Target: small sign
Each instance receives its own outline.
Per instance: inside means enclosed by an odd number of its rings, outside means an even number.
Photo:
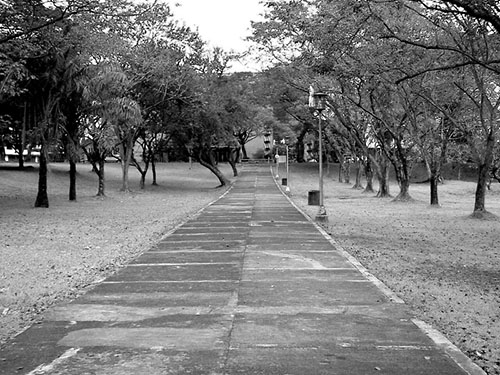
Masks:
[[[284,155],[280,155],[279,158],[278,162],[281,163],[286,163],[286,156]]]

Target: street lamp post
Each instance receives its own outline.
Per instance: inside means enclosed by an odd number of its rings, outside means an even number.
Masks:
[[[316,221],[321,222],[328,222],[328,216],[324,204],[323,174],[323,158],[322,135],[322,113],[326,108],[326,104],[327,94],[318,92],[319,93],[312,93],[311,98],[309,105],[311,109],[318,112],[318,122],[319,161],[319,210],[316,216]]]
[[[287,139],[285,144],[286,146],[286,172],[287,184],[285,190],[286,192],[290,192],[290,181],[289,174],[290,176],[289,169],[289,149],[288,142]]]
[[[284,185],[286,186],[285,189],[286,192],[290,192],[290,186],[289,188],[290,183],[289,174],[289,138],[287,135],[286,137],[282,139],[281,144],[285,145],[285,153],[286,173],[286,177],[283,184]]]
[[[279,157],[280,159],[279,153],[279,149],[280,148],[276,147],[276,153],[275,157],[276,165],[276,179],[279,179]]]

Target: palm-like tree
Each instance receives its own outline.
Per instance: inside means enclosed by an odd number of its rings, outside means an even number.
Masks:
[[[98,196],[104,196],[104,160],[114,149],[118,148],[120,152],[120,158],[123,173],[122,190],[129,191],[128,178],[128,170],[132,156],[134,142],[137,136],[142,119],[140,108],[137,102],[127,95],[130,83],[125,73],[115,66],[111,65],[94,66],[93,76],[89,81],[84,95],[87,105],[85,112],[85,131],[84,150],[99,178]]]

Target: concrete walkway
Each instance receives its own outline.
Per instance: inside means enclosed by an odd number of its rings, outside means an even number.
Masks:
[[[312,223],[305,218],[280,192],[266,166],[248,166],[229,193],[166,237],[155,247],[72,303],[55,307],[46,314],[42,323],[35,325],[17,337],[0,354],[0,374],[121,375],[209,374],[286,375],[345,374],[453,375],[482,373],[445,339],[422,323],[411,319],[406,306],[369,275],[363,273]]]

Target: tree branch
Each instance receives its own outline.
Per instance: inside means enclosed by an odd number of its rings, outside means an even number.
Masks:
[[[459,0],[439,0],[439,2],[450,5],[463,9],[463,11],[455,10],[462,14],[466,14],[474,18],[488,22],[500,35],[500,7],[493,2],[489,2],[483,1]],[[420,0],[415,0],[419,3],[425,6],[426,8],[443,12],[447,11],[441,7],[430,5],[428,2]]]
[[[492,71],[495,73],[500,74],[500,69],[485,64],[496,64],[500,63],[500,59],[496,60],[485,62],[481,63],[472,61],[466,61],[459,63],[441,66],[433,68],[424,69],[415,73],[411,74],[407,74],[402,78],[395,81],[396,85],[408,80],[412,79],[429,72],[450,70],[467,66],[476,65],[480,65],[487,69]]]

